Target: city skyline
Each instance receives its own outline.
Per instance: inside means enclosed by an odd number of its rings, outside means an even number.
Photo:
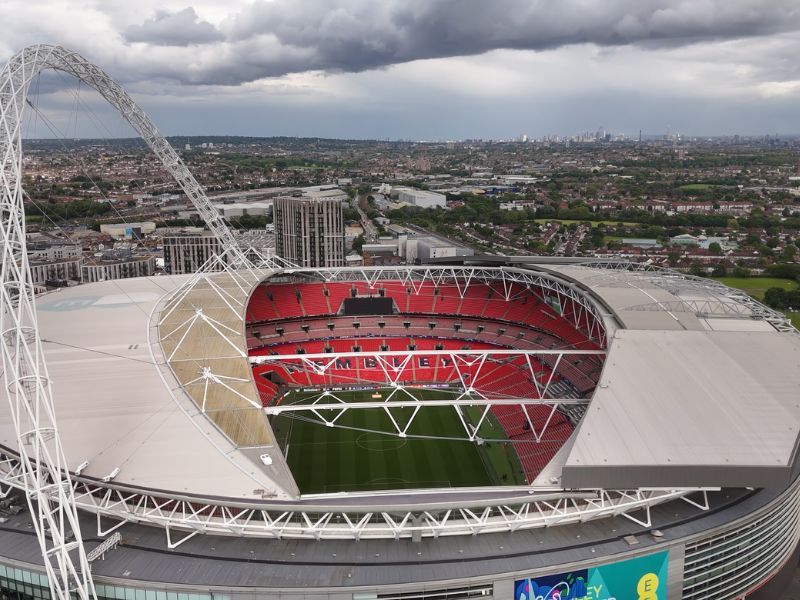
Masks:
[[[533,137],[591,130],[601,125],[611,132],[680,132],[695,136],[792,134],[800,122],[800,72],[790,59],[800,48],[800,11],[792,1],[682,2],[504,2],[488,4],[467,2],[290,2],[147,1],[133,8],[94,1],[77,6],[55,0],[30,5],[12,0],[0,9],[7,33],[0,43],[0,61],[31,43],[58,43],[75,50],[106,68],[144,106],[166,135],[235,135],[321,137],[352,139],[508,139],[523,133]],[[72,119],[76,91],[116,136],[128,135],[98,98],[63,75],[44,76],[30,96],[54,123],[80,137],[105,137],[109,135],[90,118]],[[30,137],[51,136],[41,124],[25,129]]]

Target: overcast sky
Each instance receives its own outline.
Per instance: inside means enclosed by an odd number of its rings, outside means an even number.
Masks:
[[[571,134],[600,128],[627,134],[677,132],[694,135],[800,133],[800,0],[142,0],[1,0],[0,62],[4,63],[16,50],[34,43],[56,43],[78,51],[121,83],[167,135],[275,135],[407,139],[507,138],[518,135]],[[129,135],[125,128],[84,88],[61,76],[43,77],[30,93],[42,111],[69,135]],[[49,136],[41,121],[27,124],[27,135]],[[74,111],[76,93],[96,114]]]

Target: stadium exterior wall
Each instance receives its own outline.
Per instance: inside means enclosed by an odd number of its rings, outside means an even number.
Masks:
[[[720,514],[700,516],[712,526],[699,533],[662,542],[657,535],[651,537],[654,543],[619,554],[598,556],[596,560],[563,563],[540,570],[513,572],[478,578],[445,579],[388,586],[311,588],[245,587],[218,587],[211,585],[176,585],[143,579],[140,572],[137,580],[105,577],[95,571],[98,598],[112,600],[258,600],[262,599],[297,600],[410,600],[431,598],[454,600],[471,599],[502,600],[514,598],[515,581],[578,571],[619,567],[625,561],[647,560],[669,552],[666,594],[651,595],[656,600],[706,600],[771,597],[785,582],[786,571],[795,565],[800,534],[800,477],[786,489],[758,508],[730,521],[724,509]],[[49,597],[49,590],[40,566],[8,555],[22,553],[17,546],[0,541],[3,556],[0,560],[0,589],[6,598],[30,600]],[[762,489],[757,495],[772,493]]]

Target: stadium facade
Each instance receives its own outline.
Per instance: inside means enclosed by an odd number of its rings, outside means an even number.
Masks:
[[[630,600],[773,598],[797,563],[800,511],[797,448],[800,425],[800,338],[784,316],[723,285],[641,265],[528,258],[462,258],[463,263],[389,268],[295,267],[239,247],[191,174],[135,103],[101,70],[61,47],[35,46],[15,55],[0,76],[0,140],[2,152],[0,331],[4,383],[0,405],[0,590],[13,598],[105,598],[119,600],[190,600],[270,598],[359,600],[488,598]],[[28,84],[43,67],[61,69],[91,84],[137,128],[207,221],[223,250],[198,274],[102,281],[34,298],[25,245],[19,122]]]

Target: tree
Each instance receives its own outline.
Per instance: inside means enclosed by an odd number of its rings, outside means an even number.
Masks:
[[[727,277],[727,267],[723,264],[719,264],[714,267],[712,274],[713,277]]]
[[[352,246],[353,250],[354,250],[360,253],[365,242],[365,239],[363,234],[358,235],[353,241]]]
[[[740,265],[735,267],[732,272],[733,277],[740,278],[746,278],[750,276],[750,269]]]
[[[723,252],[722,251],[721,245],[717,242],[711,242],[709,245],[708,249],[711,254],[715,255],[719,255]]]
[[[786,292],[783,288],[775,287],[771,288],[767,289],[764,295],[764,303],[773,308],[780,310],[786,309]]]
[[[798,280],[800,277],[800,265],[796,264],[776,263],[767,267],[766,271],[771,276],[786,279]]]
[[[787,244],[783,249],[780,254],[781,260],[787,261],[791,261],[795,258],[797,251],[797,246],[793,244]]]
[[[689,271],[691,275],[698,276],[703,276],[706,274],[705,269],[702,263],[698,261],[693,261],[690,266]]]

